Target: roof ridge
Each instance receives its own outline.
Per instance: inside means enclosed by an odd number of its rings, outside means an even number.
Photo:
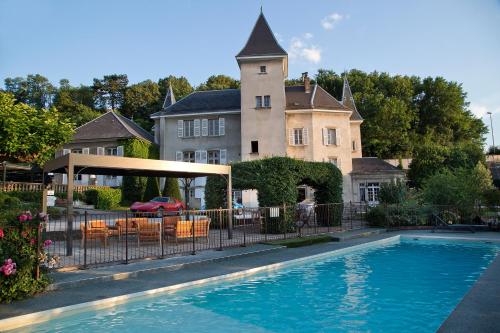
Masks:
[[[320,85],[316,83],[317,86],[330,97],[334,99],[337,102],[344,107],[345,106],[332,95]]]
[[[132,120],[127,118],[124,116],[111,111],[121,124],[126,128],[129,133],[138,138],[150,140],[151,138],[148,139],[144,134],[152,135],[149,133]],[[125,122],[130,122],[132,123],[143,131],[144,131],[144,133],[140,133],[137,129],[133,128],[127,123]]]

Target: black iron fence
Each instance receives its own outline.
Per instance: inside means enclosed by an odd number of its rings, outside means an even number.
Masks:
[[[194,254],[203,250],[222,250],[229,247],[244,246],[262,242],[362,228],[366,226],[365,218],[369,208],[364,204],[356,203],[310,205],[233,209],[195,210],[185,211],[180,215],[175,213],[159,216],[155,213],[110,212],[105,214],[96,214],[89,211],[74,216],[70,221],[65,217],[49,220],[44,229],[44,239],[49,239],[53,242],[47,249],[48,254],[59,259],[53,268],[74,267],[85,268],[108,264],[129,262],[149,258],[160,258],[183,254]]]

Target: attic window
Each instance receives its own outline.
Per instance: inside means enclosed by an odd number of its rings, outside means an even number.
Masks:
[[[266,66],[262,65],[264,66],[260,66],[260,74],[265,74],[267,73],[267,69]]]

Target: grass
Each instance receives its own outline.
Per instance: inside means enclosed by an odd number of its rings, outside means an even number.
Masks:
[[[332,237],[328,235],[318,235],[316,236],[311,236],[299,237],[281,240],[276,240],[267,242],[264,244],[275,245],[285,246],[288,248],[293,248],[312,245],[314,244],[330,242],[332,241]]]

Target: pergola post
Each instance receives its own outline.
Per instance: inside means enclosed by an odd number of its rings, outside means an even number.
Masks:
[[[231,239],[233,238],[233,229],[232,210],[233,206],[232,201],[232,179],[231,170],[230,170],[227,176],[227,195],[228,223],[228,238]]]
[[[67,171],[67,217],[66,240],[66,255],[71,257],[73,250],[73,240],[72,236],[73,224],[73,202],[74,180],[74,167],[70,153],[68,160]]]

